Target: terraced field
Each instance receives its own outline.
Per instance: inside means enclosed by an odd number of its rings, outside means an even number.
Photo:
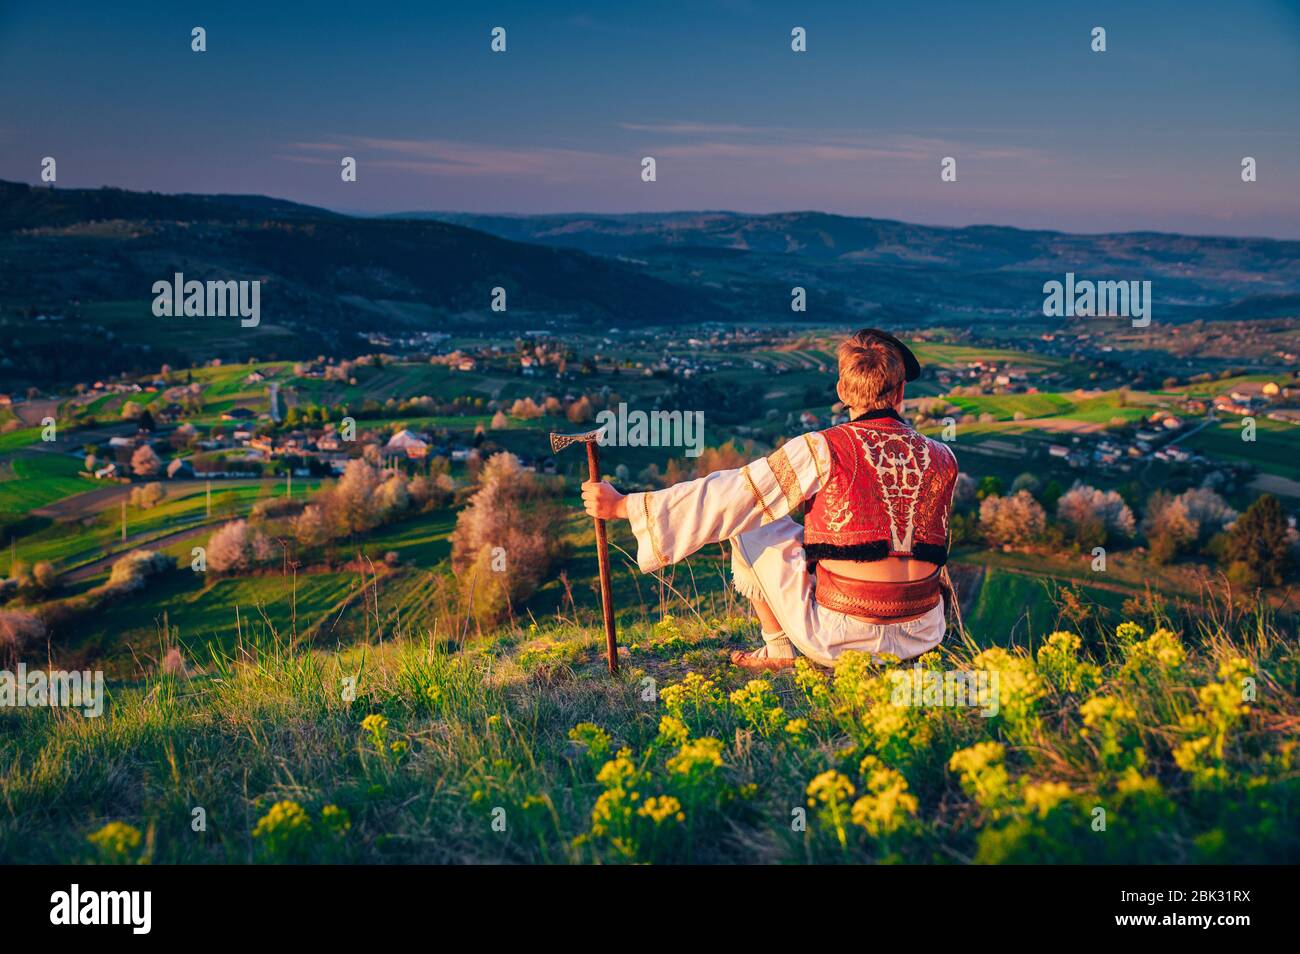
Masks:
[[[139,662],[158,660],[165,632],[185,648],[188,659],[207,660],[210,646],[230,651],[242,635],[245,639],[272,632],[319,632],[323,639],[335,634],[331,623],[344,610],[344,602],[361,590],[361,577],[351,573],[300,574],[296,579],[275,575],[227,579],[205,586],[201,575],[179,569],[160,578],[134,599],[111,604],[76,627],[76,636],[66,647],[70,659],[102,659],[111,675],[130,674]]]

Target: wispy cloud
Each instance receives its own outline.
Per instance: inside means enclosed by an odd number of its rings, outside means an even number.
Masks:
[[[626,163],[626,158],[592,151],[546,147],[505,147],[467,141],[443,139],[396,139],[365,137],[336,137],[330,141],[291,143],[279,157],[287,161],[310,163],[337,162],[336,156],[347,154],[363,157],[368,166],[402,170],[424,175],[456,177],[522,177],[543,181],[572,181],[610,169],[613,163]],[[322,158],[323,153],[331,153],[331,158]]]
[[[949,154],[969,160],[1012,160],[1026,162],[1050,161],[1050,155],[1036,148],[1012,145],[992,145],[940,136],[924,136],[906,133],[834,129],[820,129],[675,121],[655,123],[624,122],[619,124],[624,131],[668,138],[675,141],[653,146],[655,156],[691,159],[757,160],[795,165],[835,162],[874,162],[889,161],[928,162]]]
[[[289,143],[276,157],[285,161],[313,164],[336,163],[343,154],[361,157],[368,166],[434,177],[523,179],[545,183],[570,183],[625,174],[628,162],[646,154],[669,160],[813,167],[831,164],[929,163],[949,154],[966,161],[992,160],[1025,163],[1050,162],[1051,156],[1037,149],[1013,145],[992,145],[941,137],[897,133],[785,127],[684,121],[644,123],[627,121],[616,126],[627,135],[626,148],[608,151],[548,146],[506,146],[459,139],[412,139],[335,135],[325,140]]]

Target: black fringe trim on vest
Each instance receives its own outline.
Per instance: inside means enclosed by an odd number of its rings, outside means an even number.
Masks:
[[[941,567],[947,564],[948,552],[946,546],[942,545],[922,543],[914,544],[912,555],[915,559],[931,563]]]
[[[844,545],[821,543],[809,543],[804,545],[806,559],[810,562],[822,560],[847,560],[861,562],[877,562],[889,557],[889,541],[882,540],[864,544]],[[912,558],[941,566],[946,565],[948,554],[946,546],[932,544],[918,543],[913,546]]]

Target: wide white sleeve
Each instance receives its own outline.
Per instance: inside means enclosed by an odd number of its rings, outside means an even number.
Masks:
[[[637,541],[637,562],[642,572],[652,572],[687,557],[705,545],[728,539],[786,516],[821,489],[829,472],[829,449],[821,433],[808,433],[792,439],[772,454],[738,469],[720,471],[655,492],[630,494],[627,498],[628,516]]]

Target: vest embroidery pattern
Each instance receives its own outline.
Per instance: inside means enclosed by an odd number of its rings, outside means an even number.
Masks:
[[[854,432],[866,456],[871,463],[888,516],[892,552],[911,552],[915,526],[916,509],[923,476],[930,468],[930,451],[928,441],[916,432],[893,433],[860,427]]]
[[[897,419],[879,419],[839,425],[823,432],[830,452],[831,470],[825,486],[809,503],[805,520],[805,545],[814,559],[880,560],[890,555],[912,556],[942,565],[946,560],[949,509],[958,469],[951,449],[920,434]]]

